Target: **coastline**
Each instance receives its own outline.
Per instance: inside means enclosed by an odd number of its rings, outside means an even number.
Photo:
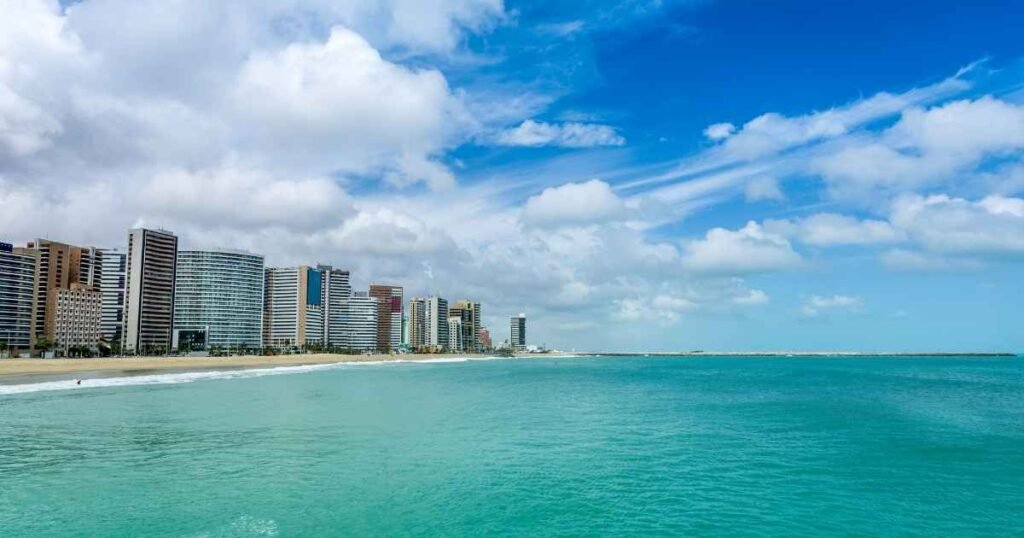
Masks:
[[[383,354],[367,355],[306,354],[302,355],[207,357],[139,357],[71,359],[0,359],[0,379],[7,379],[18,376],[56,376],[86,373],[90,374],[115,373],[135,374],[148,372],[177,371],[191,372],[245,368],[269,368],[273,367],[397,361],[425,361],[441,359],[472,358],[479,355],[453,354],[411,354],[399,355]]]

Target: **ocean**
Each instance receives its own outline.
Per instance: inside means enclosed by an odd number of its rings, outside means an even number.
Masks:
[[[1018,536],[1024,534],[1024,360],[1017,358],[547,358],[537,359],[324,366],[204,373],[161,373],[124,377],[0,386],[0,536],[554,536]]]

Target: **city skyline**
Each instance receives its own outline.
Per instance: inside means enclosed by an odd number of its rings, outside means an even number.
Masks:
[[[405,296],[471,297],[484,303],[484,325],[503,328],[515,312],[529,312],[531,340],[564,349],[651,350],[1023,350],[1020,277],[1024,230],[1024,54],[1009,2],[931,4],[766,2],[736,10],[724,1],[440,2],[426,14],[414,10],[416,3],[380,3],[372,9],[344,9],[318,2],[142,2],[129,11],[117,3],[28,0],[11,4],[0,26],[0,59],[17,68],[0,71],[0,125],[0,239],[22,245],[42,236],[77,245],[116,247],[128,227],[170,228],[188,249],[237,248],[266,255],[267,267],[325,264],[350,270],[359,290],[378,282],[402,285]]]

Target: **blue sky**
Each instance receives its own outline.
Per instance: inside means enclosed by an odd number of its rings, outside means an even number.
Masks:
[[[103,246],[121,244],[129,225],[163,226],[181,234],[184,248],[238,247],[265,254],[269,265],[324,262],[351,268],[357,285],[385,282],[405,285],[409,296],[431,293],[479,299],[497,339],[507,338],[507,316],[528,312],[531,341],[568,349],[669,350],[673,349],[1024,350],[1021,271],[1024,258],[1024,46],[1018,37],[1023,10],[1012,2],[839,2],[390,0],[177,2],[96,0],[68,3],[27,0],[11,4],[0,30],[0,194],[0,240],[22,241],[41,236]]]

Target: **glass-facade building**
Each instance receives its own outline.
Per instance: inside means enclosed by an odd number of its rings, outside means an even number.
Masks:
[[[33,311],[37,256],[15,253],[10,243],[0,243],[0,350],[5,354],[9,351],[26,351],[30,348],[33,325]]]
[[[180,351],[208,351],[215,347],[223,349],[254,348],[261,347],[264,300],[264,257],[257,255],[234,251],[223,250],[219,251],[178,251],[175,283],[174,330],[174,348]]]

